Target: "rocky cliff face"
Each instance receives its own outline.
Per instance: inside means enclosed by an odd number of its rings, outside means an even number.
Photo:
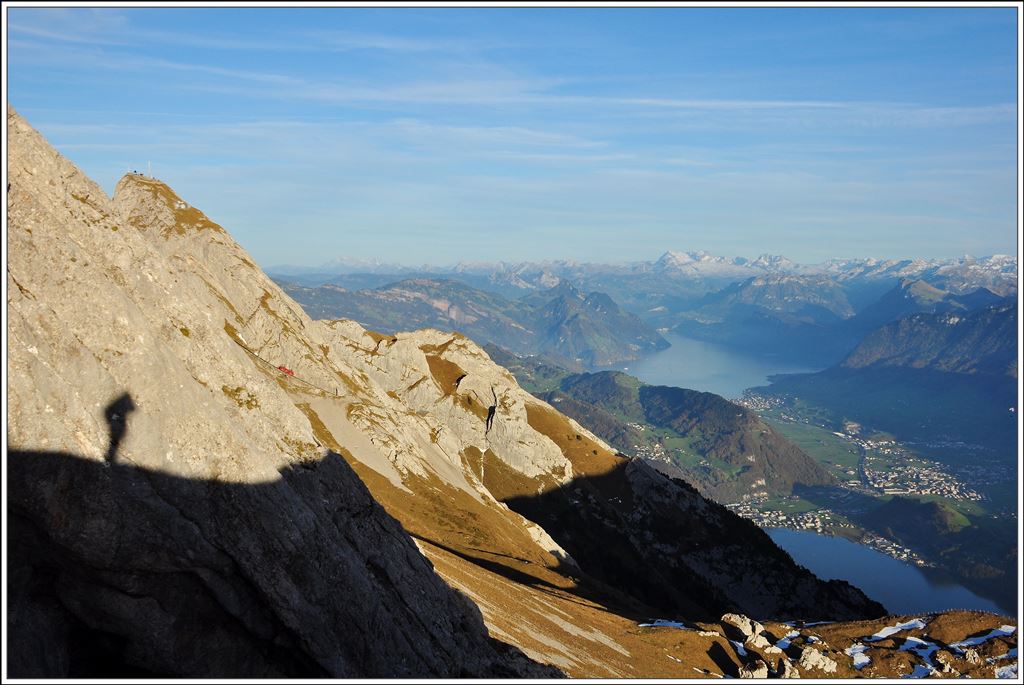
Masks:
[[[635,619],[667,612],[711,616],[730,609],[773,618],[868,617],[882,609],[846,584],[823,583],[795,565],[756,528],[707,503],[695,491],[613,451],[587,431],[525,392],[477,346],[461,336],[426,330],[383,337],[348,321],[314,322],[259,270],[224,230],[154,179],[129,174],[110,198],[9,110],[8,477],[11,544],[8,635],[11,672],[18,675],[369,676],[538,676],[564,672],[574,675],[679,675],[660,655],[662,645],[638,631]],[[621,562],[604,564],[606,538],[644,561],[635,593]],[[696,658],[692,668],[728,670],[721,658]]]

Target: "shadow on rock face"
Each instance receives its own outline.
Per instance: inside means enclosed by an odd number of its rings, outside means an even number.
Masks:
[[[845,581],[822,581],[797,564],[752,522],[703,497],[688,483],[662,475],[641,461],[631,460],[621,462],[602,475],[582,476],[542,494],[506,498],[505,503],[514,511],[542,526],[595,581],[620,589],[665,614],[712,622],[729,611],[765,619],[844,620],[866,619],[885,615],[885,608]]]
[[[720,672],[734,678],[737,677],[739,668],[734,660],[720,643],[714,642],[708,650],[707,654],[720,670]]]
[[[180,478],[116,460],[134,404],[127,392],[106,408],[111,440],[104,462],[64,452],[8,451],[8,673],[14,677],[188,676],[193,677],[558,677],[560,672],[534,663],[516,649],[490,639],[477,606],[442,582],[399,523],[383,510],[343,458],[330,452],[321,461],[283,470],[277,480],[256,485]]]

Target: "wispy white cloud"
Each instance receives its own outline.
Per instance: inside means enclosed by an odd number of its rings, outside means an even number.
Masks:
[[[1000,103],[991,105],[935,107],[926,105],[895,105],[882,112],[897,120],[893,122],[908,127],[918,126],[925,127],[954,126],[962,126],[1017,121],[1017,106],[1012,103]]]
[[[704,160],[679,157],[669,157],[662,160],[663,163],[671,166],[684,167],[688,167],[711,168],[717,166],[715,162]]]
[[[137,47],[156,44],[171,46],[231,51],[290,52],[330,52],[373,51],[403,53],[462,53],[487,50],[510,45],[506,42],[474,40],[463,36],[440,38],[426,38],[384,33],[321,29],[315,30],[289,30],[260,34],[186,32],[153,30],[133,24],[129,13],[113,8],[26,8],[14,14],[14,20],[8,23],[8,31],[12,34],[61,43],[114,47]]]
[[[712,110],[732,110],[749,111],[769,109],[838,109],[849,108],[853,103],[845,102],[802,100],[798,99],[790,100],[711,99],[640,98],[589,98],[595,102],[619,104],[626,106],[636,106],[673,109]]]
[[[994,237],[1014,220],[1012,127],[1018,116],[1014,90],[991,85],[974,93],[893,87],[827,82],[833,63],[779,76],[779,62],[768,59],[744,70],[744,58],[677,68],[658,65],[618,46],[623,62],[605,70],[610,61],[576,49],[617,49],[600,43],[547,41],[543,55],[492,49],[496,43],[474,42],[474,31],[449,41],[446,24],[391,34],[391,21],[362,21],[371,31],[261,27],[234,33],[228,20],[209,30],[175,32],[132,14],[107,9],[98,14],[41,10],[34,15],[11,13],[10,68],[30,121],[110,188],[127,164],[152,158],[158,172],[191,200],[245,234],[278,236],[282,220],[305,227],[311,241],[335,246],[357,233],[371,256],[380,256],[381,236],[410,242],[412,252],[477,240],[481,252],[528,250],[556,232],[563,247],[576,237],[582,245],[593,228],[645,227],[644,240],[678,245],[675,238],[739,225],[750,242],[776,240],[788,230],[799,245],[811,243],[822,225],[837,235],[863,234],[882,248],[891,233],[926,241],[930,226],[967,231],[975,224]],[[713,55],[717,36],[698,37]],[[814,25],[818,38],[833,33],[825,23]],[[493,24],[467,22],[474,28],[493,32]],[[747,24],[752,40],[764,33]],[[761,38],[775,49],[780,38]]]
[[[154,153],[173,153],[177,155],[184,153],[201,153],[206,152],[210,149],[203,144],[178,142],[170,143],[151,143],[141,142],[139,143],[65,143],[61,145],[61,149],[68,152],[87,151],[91,152],[102,151],[138,152],[148,151]]]
[[[918,235],[923,241],[936,226],[966,231],[1003,220],[996,212],[969,218],[961,213],[982,211],[986,200],[1009,191],[980,176],[965,188],[962,177],[880,179],[863,173],[853,177],[808,162],[797,168],[773,168],[770,154],[757,153],[741,164],[737,156],[694,176],[686,163],[675,167],[665,161],[703,162],[703,158],[660,157],[576,144],[558,132],[488,130],[484,127],[418,127],[415,121],[321,123],[285,119],[197,124],[122,126],[115,135],[138,142],[118,151],[124,159],[147,159],[152,154],[162,176],[194,203],[237,232],[243,242],[256,234],[270,236],[278,229],[277,207],[290,206],[289,219],[328,245],[339,229],[376,237],[345,242],[345,252],[380,257],[381,235],[416,247],[424,260],[445,261],[444,249],[462,248],[461,256],[484,256],[488,249],[525,258],[531,255],[522,245],[556,231],[561,239],[584,238],[593,230],[643,226],[647,242],[698,239],[706,226],[743,225],[746,244],[752,251],[766,251],[769,242],[788,232],[794,240],[814,241],[825,228],[864,236],[882,253]],[[425,154],[414,154],[396,132],[432,131]],[[106,129],[66,128],[55,138],[81,139],[88,130],[100,142],[108,138]],[[518,165],[519,173],[505,175],[489,163],[480,171],[475,162],[485,160]],[[560,165],[557,175],[521,173],[532,165]],[[257,258],[272,259],[276,256],[254,249]],[[472,241],[483,232],[490,245]],[[523,143],[509,148],[519,132]],[[464,134],[463,145],[452,142]]]
[[[823,129],[896,127],[900,128],[957,126],[1016,121],[1016,106],[1010,102],[979,106],[939,107],[922,104],[894,102],[723,99],[700,100],[562,95],[557,90],[566,82],[551,79],[507,78],[496,80],[439,80],[381,86],[313,80],[281,80],[285,88],[273,92],[251,90],[237,84],[180,84],[184,88],[238,96],[310,101],[353,106],[437,105],[490,107],[502,105],[536,109],[575,109],[596,117],[613,114],[635,116],[671,117],[676,128],[728,130],[779,124],[791,127],[814,127]],[[708,111],[730,115],[725,117],[706,118]],[[702,116],[688,120],[679,116],[684,113]]]
[[[922,103],[816,99],[690,98],[654,94],[643,96],[568,94],[567,90],[580,84],[565,77],[525,75],[477,61],[470,67],[456,66],[431,78],[382,79],[379,74],[361,79],[350,74],[339,80],[236,66],[230,59],[220,63],[178,60],[124,52],[126,48],[152,40],[180,41],[241,49],[263,49],[268,41],[283,47],[289,45],[288,39],[252,39],[125,30],[127,20],[119,14],[84,14],[63,11],[44,27],[18,19],[11,23],[13,58],[19,66],[59,66],[65,69],[206,74],[210,79],[181,79],[165,84],[169,88],[262,100],[271,99],[356,107],[399,108],[409,106],[515,107],[537,112],[547,109],[584,112],[591,117],[661,118],[668,130],[736,130],[770,126],[832,130],[843,128],[929,128],[1015,122],[1017,109],[1013,102],[945,107]],[[440,50],[447,41],[335,31],[316,31],[295,45],[303,50],[368,48],[409,52]]]
[[[395,135],[401,136],[410,142],[428,142],[433,145],[442,145],[455,144],[462,146],[506,146],[511,144],[534,147],[573,148],[597,148],[607,146],[607,141],[588,139],[573,134],[520,126],[467,126],[439,124],[420,120],[403,118],[386,124]]]
[[[495,158],[528,162],[555,163],[592,164],[611,162],[621,162],[637,160],[638,156],[634,154],[622,153],[600,154],[545,153],[506,151],[499,151],[492,154]]]
[[[11,40],[8,45],[18,51],[15,58],[19,68],[29,66],[56,66],[72,70],[103,70],[123,72],[148,72],[157,73],[161,71],[201,73],[234,81],[239,80],[284,85],[301,86],[303,82],[288,75],[247,69],[240,69],[208,64],[185,62],[136,54],[114,53],[97,49],[84,49],[66,46],[52,47],[38,42],[22,40]]]
[[[292,34],[292,38],[302,38],[305,45],[319,50],[334,51],[372,50],[403,53],[421,53],[430,52],[453,53],[489,50],[499,47],[508,47],[510,43],[502,42],[476,40],[465,37],[423,38],[389,34],[332,30],[318,30]],[[285,40],[290,44],[299,44],[289,39]]]
[[[111,46],[120,46],[136,44],[137,40],[132,38],[127,17],[122,12],[96,8],[70,8],[64,7],[36,8],[21,8],[15,7],[8,10],[7,19],[7,29],[10,35],[27,35],[35,38],[59,42]]]
[[[137,44],[136,41],[123,39],[105,38],[89,33],[72,33],[41,27],[11,22],[7,27],[10,34],[27,36],[37,39],[42,39],[61,42],[110,46],[128,46]]]

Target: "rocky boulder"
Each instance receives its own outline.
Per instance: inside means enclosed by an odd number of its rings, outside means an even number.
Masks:
[[[801,653],[798,664],[803,670],[820,670],[826,673],[835,673],[837,666],[837,662],[813,647],[805,647]]]
[[[798,670],[788,658],[781,658],[779,661],[774,673],[774,677],[782,679],[795,679],[800,678],[800,674]]]
[[[745,616],[728,612],[721,617],[721,624],[734,627],[744,641],[761,634],[765,627],[760,623]]]
[[[759,659],[754,660],[741,666],[738,671],[739,678],[744,679],[766,679],[769,674],[769,670],[767,664],[763,661]]]

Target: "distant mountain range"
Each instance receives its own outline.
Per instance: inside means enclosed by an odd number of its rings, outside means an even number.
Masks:
[[[782,396],[796,397],[830,411],[838,423],[847,418],[896,435],[901,439],[929,442],[946,441],[972,443],[1012,455],[1016,444],[1017,378],[1018,315],[1015,301],[1004,301],[966,313],[948,311],[914,314],[886,324],[864,338],[841,362],[819,373],[776,376],[771,386],[757,391]],[[945,296],[932,301],[946,302]]]
[[[915,313],[955,312],[964,313],[1004,300],[984,286],[968,292],[956,293],[943,290],[922,280],[901,280],[875,300],[857,310],[850,302],[851,290],[832,277],[820,275],[768,275],[751,278],[706,295],[694,306],[688,309],[651,318],[652,324],[677,330],[687,336],[719,343],[753,354],[780,356],[813,364],[830,365],[846,356],[863,337],[881,326]]]
[[[1015,257],[1010,255],[994,255],[977,259],[970,256],[946,260],[926,260],[922,259],[908,260],[833,260],[825,263],[825,271],[841,282],[862,281],[922,280],[954,293],[965,293],[983,287],[999,295],[1007,295],[1017,290],[1018,265]]]
[[[666,312],[655,319],[659,328],[668,327],[690,337],[717,343],[758,356],[773,356],[799,360],[809,365],[825,365],[843,355],[856,342],[836,333],[836,326],[854,314],[843,287],[827,276],[775,274],[753,277],[706,295],[694,307],[676,312]]]
[[[801,276],[782,274],[778,275],[758,276],[728,287],[705,298],[707,304],[697,310],[698,312],[740,306],[758,307],[793,316],[797,319],[810,322],[829,321],[846,318],[853,315],[854,311],[841,287],[834,280],[821,276]]]
[[[282,267],[269,269],[278,282],[311,288],[335,286],[346,291],[384,290],[400,281],[455,281],[476,290],[470,299],[484,301],[483,292],[513,301],[547,291],[565,281],[585,293],[605,293],[616,305],[658,331],[675,329],[683,335],[733,347],[745,353],[822,366],[838,363],[871,329],[915,312],[969,310],[1017,292],[1017,263],[1015,257],[1002,255],[941,260],[845,259],[805,265],[777,255],[762,255],[754,259],[715,256],[701,251],[669,252],[656,260],[615,264],[584,263],[573,261],[462,263],[449,267],[406,267],[375,262],[340,260],[316,268]],[[585,363],[594,347],[593,363],[628,356],[609,348],[607,353],[596,351],[602,346],[586,343],[577,350],[557,351],[564,363]],[[521,333],[505,332],[501,341],[494,337],[476,334],[522,353],[539,353],[542,348],[515,343]],[[423,317],[424,325],[459,328],[444,317]],[[339,299],[334,293],[309,294],[308,301]],[[364,298],[358,308],[368,317],[375,305]],[[637,356],[654,349],[632,340],[622,342],[640,345]],[[515,322],[533,331],[533,324],[513,315]],[[327,306],[323,315],[338,311]],[[303,302],[302,290],[293,292]]]
[[[288,266],[273,266],[266,268],[269,274],[291,281],[309,284],[311,280],[321,279],[316,285],[326,283],[333,277],[357,274],[387,274],[393,276],[432,275],[474,279],[476,284],[488,283],[495,289],[511,288],[520,291],[550,288],[562,279],[580,283],[617,277],[663,276],[682,281],[706,281],[709,288],[765,274],[824,275],[843,283],[888,281],[893,282],[906,279],[924,280],[957,293],[985,287],[1002,296],[1016,290],[1017,264],[1015,256],[995,255],[978,258],[967,256],[951,259],[881,259],[871,258],[835,259],[816,264],[799,264],[779,255],[765,254],[755,258],[715,256],[703,251],[667,251],[656,260],[610,264],[579,262],[571,259],[536,262],[493,262],[461,263],[451,266],[429,266],[411,267],[371,260],[336,259],[316,267]]]
[[[575,369],[605,366],[636,359],[647,353],[668,347],[668,343],[635,315],[624,311],[608,296],[599,292],[583,293],[564,280],[551,289],[533,292],[514,301],[495,293],[481,290],[455,280],[418,278],[405,280],[375,289],[348,290],[332,285],[313,287],[282,283],[285,290],[301,304],[312,317],[323,319],[349,318],[372,329],[387,333],[418,328],[433,328],[458,331],[476,340],[497,343],[519,353],[544,355]]]
[[[895,367],[921,369],[960,374],[981,374],[1016,377],[1018,316],[1015,302],[1006,302],[967,312],[965,306],[954,308],[958,300],[946,297],[938,300],[940,304],[953,309],[934,313],[918,313],[886,324],[866,337],[841,364],[841,368]]]
[[[1001,300],[1000,296],[983,287],[960,294],[943,290],[923,280],[904,279],[877,300],[859,311],[849,322],[850,329],[856,334],[865,334],[879,327],[907,316],[920,313],[957,312],[963,313],[993,304]]]

